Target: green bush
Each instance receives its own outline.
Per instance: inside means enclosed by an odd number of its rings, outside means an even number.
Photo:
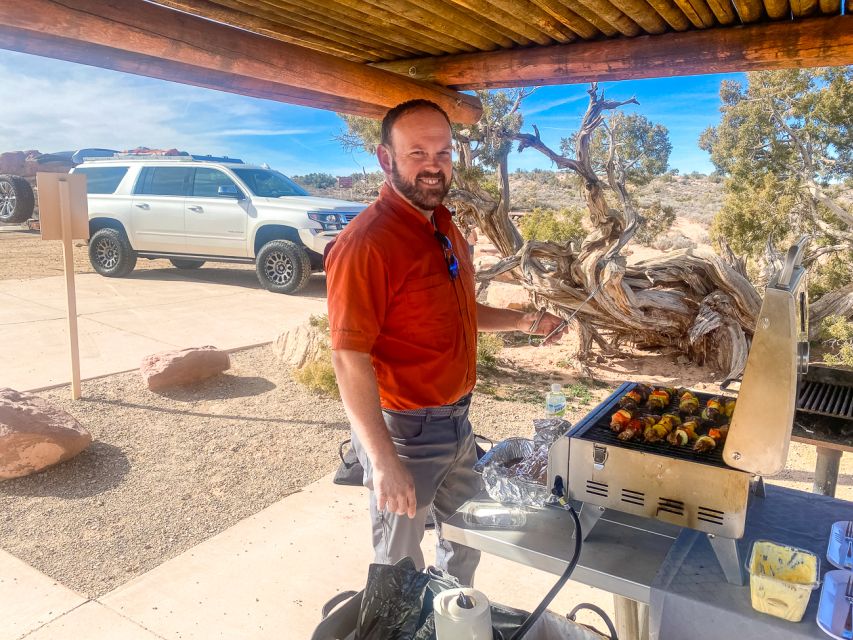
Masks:
[[[837,365],[853,367],[853,323],[841,316],[834,315],[826,317],[821,324],[820,331],[821,340],[825,346],[833,351],[824,354],[824,362],[830,365]]]
[[[487,368],[493,368],[497,366],[499,356],[504,346],[504,342],[501,335],[494,333],[479,333],[477,344],[477,364]]]
[[[340,399],[340,394],[337,383],[335,372],[332,363],[330,350],[324,350],[321,356],[316,360],[304,364],[301,368],[294,370],[293,375],[294,380],[314,392]]]
[[[311,173],[303,176],[292,176],[292,179],[301,186],[319,189],[324,189],[334,187],[337,185],[337,180],[333,175],[325,173]]]
[[[642,213],[644,219],[637,229],[634,238],[641,244],[645,246],[652,246],[657,241],[661,240],[671,228],[676,216],[674,208],[668,205],[662,205],[660,201],[656,201],[649,206]]]
[[[564,243],[569,241],[580,242],[585,238],[586,232],[583,226],[584,211],[576,207],[561,208],[560,210],[537,208],[522,217],[519,224],[519,229],[523,237],[528,240],[550,241]]]

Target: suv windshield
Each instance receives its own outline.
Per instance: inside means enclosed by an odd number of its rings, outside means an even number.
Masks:
[[[307,192],[281,173],[272,170],[241,168],[232,168],[233,172],[247,185],[254,195],[261,197],[304,196],[310,195]]]

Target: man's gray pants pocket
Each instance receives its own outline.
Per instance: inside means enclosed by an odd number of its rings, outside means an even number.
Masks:
[[[373,486],[373,468],[355,433],[351,442],[364,469],[363,485],[370,490],[370,510],[376,563],[393,564],[405,557],[410,556],[420,570],[426,566],[420,546],[428,513],[432,510],[438,538],[435,565],[456,577],[461,583],[470,585],[480,557],[480,551],[444,540],[440,526],[466,501],[478,493],[482,487],[481,477],[472,469],[476,459],[475,443],[466,405],[447,418],[428,415],[409,415],[401,412],[383,411],[386,425],[401,461],[413,477],[417,499],[417,510],[414,518],[378,511]]]

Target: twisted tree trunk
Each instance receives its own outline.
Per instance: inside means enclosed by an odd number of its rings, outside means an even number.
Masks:
[[[581,339],[581,358],[586,357],[593,343],[612,349],[624,340],[644,347],[675,346],[697,362],[712,362],[730,378],[742,372],[761,302],[759,294],[746,278],[744,265],[728,250],[726,260],[707,250],[680,251],[629,266],[620,251],[630,240],[641,220],[633,205],[625,185],[624,167],[610,131],[610,145],[605,177],[600,178],[593,169],[589,148],[594,130],[605,125],[604,113],[634,100],[619,102],[604,100],[594,83],[589,91],[590,101],[578,135],[575,159],[556,153],[543,143],[535,126],[535,135],[518,134],[519,150],[531,147],[543,153],[560,168],[575,171],[583,180],[585,197],[593,228],[576,253],[570,244],[535,241],[523,242],[508,215],[505,163],[499,173],[504,196],[497,202],[473,184],[452,195],[457,207],[468,207],[472,217],[506,258],[490,269],[477,275],[484,281],[511,270],[533,295],[535,303],[566,319],[576,312],[573,320]],[[618,196],[619,208],[610,207],[604,193],[608,187]]]

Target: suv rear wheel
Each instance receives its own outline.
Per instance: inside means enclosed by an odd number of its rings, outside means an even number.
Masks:
[[[100,274],[107,277],[124,277],[134,270],[137,260],[137,256],[124,233],[112,228],[104,228],[97,231],[89,240],[89,258],[94,269]]]
[[[287,240],[274,240],[264,244],[256,256],[256,270],[259,281],[267,290],[278,293],[294,293],[302,289],[307,283],[310,277],[311,271],[310,259],[306,251],[294,242]]]
[[[183,259],[170,259],[170,261],[176,268],[183,269],[197,269],[204,265],[205,261],[201,260]]]

